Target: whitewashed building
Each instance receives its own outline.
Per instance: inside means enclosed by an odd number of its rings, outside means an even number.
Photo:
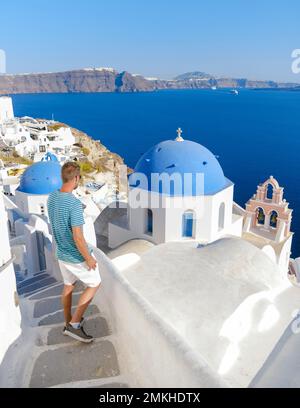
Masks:
[[[41,160],[45,153],[50,152],[55,153],[60,161],[65,161],[72,153],[72,147],[75,143],[75,139],[69,127],[61,127],[56,130],[48,130],[48,126],[53,121],[47,121],[41,122],[29,117],[19,118],[14,117],[12,99],[9,97],[0,97],[0,147],[13,148],[20,156],[29,158],[36,162]]]

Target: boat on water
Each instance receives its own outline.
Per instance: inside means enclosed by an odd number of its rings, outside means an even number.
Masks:
[[[216,86],[212,86],[211,89],[212,90],[216,90],[218,88]]]
[[[234,89],[232,89],[231,91],[230,89],[230,94],[237,95],[239,94],[238,90]]]

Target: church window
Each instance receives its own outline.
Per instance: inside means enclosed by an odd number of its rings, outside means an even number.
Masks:
[[[221,203],[219,209],[219,218],[218,225],[219,231],[223,229],[224,228],[225,216],[225,204],[223,203]]]

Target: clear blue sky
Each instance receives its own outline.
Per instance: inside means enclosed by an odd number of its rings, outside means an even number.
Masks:
[[[300,82],[300,75],[296,75],[291,72],[291,53],[293,49],[300,48],[300,0],[250,0],[114,0],[10,0],[1,3],[0,38],[0,47],[7,52],[7,69],[9,73],[56,71],[86,67],[109,66],[148,76],[171,78],[180,73],[197,70],[219,75]]]

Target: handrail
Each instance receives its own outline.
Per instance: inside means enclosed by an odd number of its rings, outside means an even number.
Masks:
[[[0,267],[0,273],[6,269],[16,258],[14,254],[10,259],[1,266]]]

